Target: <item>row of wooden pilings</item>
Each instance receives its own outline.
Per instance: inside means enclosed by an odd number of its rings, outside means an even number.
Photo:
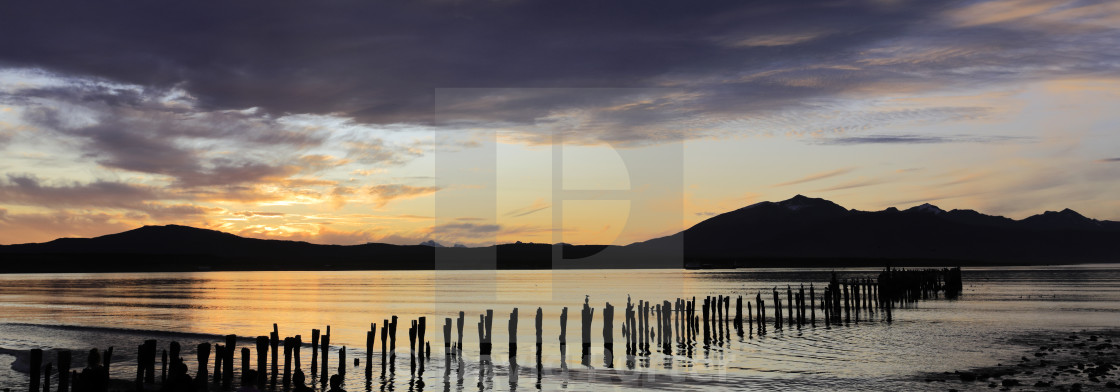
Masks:
[[[947,298],[955,298],[961,291],[960,269],[894,270],[887,268],[875,279],[867,278],[839,280],[835,273],[819,297],[813,284],[795,289],[788,284],[784,293],[776,287],[771,290],[773,317],[768,317],[763,292],[757,292],[753,302],[736,295],[733,317],[731,310],[731,296],[708,296],[703,299],[697,316],[697,297],[657,303],[640,300],[635,304],[628,296],[621,330],[627,356],[648,356],[655,350],[671,356],[674,348],[690,349],[702,341],[704,347],[729,341],[732,327],[738,336],[766,335],[772,320],[773,329],[817,327],[817,310],[822,312],[824,327],[845,325],[874,317],[891,322],[894,303],[911,302],[944,293]],[[280,339],[278,324],[274,324],[270,335],[256,337],[257,364],[252,370],[250,347],[241,347],[241,385],[253,385],[273,390],[293,388],[293,371],[302,375],[301,356],[302,334]],[[189,390],[206,391],[212,386],[230,391],[234,384],[234,354],[237,350],[237,335],[226,335],[223,344],[200,343],[197,347],[197,373]],[[57,392],[106,390],[113,351],[111,347],[101,354],[91,349],[88,367],[81,374],[71,369],[71,351],[60,351],[57,355]],[[382,321],[379,336],[376,323],[371,323],[365,342],[365,369],[368,376],[372,371],[375,340],[381,339],[381,373],[394,364],[398,316]],[[330,325],[323,334],[318,328],[311,331],[311,382],[317,378],[325,391],[331,373],[329,367]],[[147,340],[137,348],[136,391],[155,384],[157,341]],[[420,317],[410,322],[409,337],[412,372],[431,357],[431,346],[426,337],[426,317]],[[178,342],[170,342],[168,349],[161,352],[160,384],[182,382],[186,369]],[[465,312],[459,312],[457,319],[445,318],[443,326],[444,349],[447,360],[462,355]],[[34,348],[30,354],[30,392],[51,392],[52,363],[43,364],[43,350]],[[587,296],[581,310],[581,353],[584,365],[590,365],[594,311]],[[490,362],[493,351],[492,331],[494,311],[487,309],[477,323],[480,360]],[[613,367],[614,341],[614,306],[607,302],[602,310],[603,328],[604,366]],[[512,362],[517,353],[518,308],[514,308],[508,318],[508,353]],[[538,306],[535,315],[535,342],[538,360],[542,350],[543,312]],[[568,307],[561,309],[559,342],[562,352],[566,351]],[[347,365],[345,346],[338,350],[337,376],[345,377]],[[208,374],[211,353],[214,357],[213,372]],[[281,373],[279,356],[281,346],[284,359]]]

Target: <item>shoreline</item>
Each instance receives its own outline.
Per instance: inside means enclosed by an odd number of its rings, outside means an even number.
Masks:
[[[1018,358],[1003,358],[993,365],[963,369],[947,372],[919,374],[914,379],[941,390],[956,391],[996,390],[1005,391],[1054,390],[1074,392],[1088,390],[1120,390],[1120,329],[1105,330],[1086,330],[1070,333],[1050,333],[1039,335],[1026,335],[1013,338],[1009,341],[1023,346],[1022,356]]]

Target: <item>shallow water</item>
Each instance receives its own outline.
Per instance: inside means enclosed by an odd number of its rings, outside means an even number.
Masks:
[[[627,361],[621,331],[627,297],[658,302],[678,298],[721,294],[751,297],[760,289],[813,283],[819,290],[828,281],[830,270],[767,269],[722,271],[649,270],[508,271],[201,272],[197,273],[50,274],[0,275],[0,348],[14,350],[37,348],[75,349],[75,367],[80,367],[89,348],[114,346],[113,377],[134,379],[136,345],[154,337],[163,350],[172,339],[181,343],[192,374],[197,370],[193,347],[200,342],[220,343],[219,335],[238,334],[238,347],[253,347],[250,338],[271,332],[273,323],[278,323],[281,337],[299,334],[309,343],[312,328],[331,326],[331,373],[338,372],[337,348],[346,345],[348,362],[361,357],[361,366],[346,363],[348,391],[392,389],[429,390],[607,390],[641,388],[672,390],[810,389],[855,390],[911,390],[931,388],[915,380],[915,374],[984,366],[1021,355],[1022,348],[1009,341],[1017,335],[1120,327],[1120,265],[964,269],[965,293],[957,300],[929,300],[894,312],[892,322],[883,321],[881,312],[861,315],[866,321],[838,327],[771,328],[766,336],[730,336],[725,344],[675,349],[673,355],[656,354]],[[381,373],[380,342],[376,344],[371,380],[365,376],[365,331],[393,314],[401,319],[394,372]],[[408,352],[408,322],[420,316],[427,316],[427,338],[432,344],[432,357],[419,375],[412,376]],[[459,310],[466,313],[462,362],[445,363],[442,330],[444,317],[457,317]],[[595,309],[590,366],[580,363],[580,310],[586,294]],[[486,309],[494,309],[492,364],[480,364],[476,324]],[[613,370],[604,366],[601,312],[605,301],[615,306]],[[18,390],[26,387],[27,374],[12,370],[13,356],[0,354],[0,384]],[[507,353],[507,322],[510,310],[519,308],[519,352],[512,362]],[[540,306],[544,315],[544,341],[539,372],[535,355],[533,315]],[[568,306],[568,350],[562,358],[558,342],[560,310]],[[841,278],[876,275],[877,269],[838,269]],[[306,372],[310,366],[310,346],[304,346],[302,364]]]

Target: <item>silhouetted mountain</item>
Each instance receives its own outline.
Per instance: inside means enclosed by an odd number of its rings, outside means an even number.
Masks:
[[[476,248],[444,247],[433,241],[410,246],[371,243],[351,246],[309,244],[305,242],[245,238],[217,231],[180,226],[150,226],[89,239],[65,238],[44,243],[0,246],[0,272],[253,270],[412,269],[537,269],[560,268],[679,268],[682,264],[696,266],[820,266],[947,263],[951,264],[986,263],[1006,264],[1120,262],[1120,223],[1087,218],[1073,211],[1047,212],[1018,221],[968,210],[945,211],[928,203],[903,210],[892,208],[871,212],[846,209],[830,201],[798,195],[782,202],[761,202],[709,218],[678,234],[624,246],[516,243]]]
[[[798,196],[782,202],[763,202],[710,218],[678,234],[631,245],[635,249],[651,250],[672,248],[683,242],[685,258],[695,264],[724,265],[750,265],[765,261],[770,264],[775,260],[902,260],[977,261],[993,263],[1037,263],[1120,262],[1120,223],[1089,219],[1068,209],[1061,212],[1050,212],[1017,221],[1003,217],[986,215],[970,210],[945,211],[928,203],[901,211],[895,208],[874,212],[847,210],[827,200]]]
[[[44,243],[0,246],[0,272],[172,271],[219,270],[369,270],[430,269],[552,269],[553,246],[548,244],[515,243],[476,248],[456,247],[447,249],[432,241],[418,245],[406,246],[375,243],[348,246],[315,244],[297,241],[252,239],[218,231],[176,225],[146,226],[120,233],[91,238],[63,238]],[[558,247],[563,258],[576,260],[600,253],[606,246],[566,244]],[[585,268],[595,266],[575,262]]]

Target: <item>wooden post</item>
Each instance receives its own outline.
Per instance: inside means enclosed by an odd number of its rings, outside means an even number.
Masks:
[[[176,341],[172,341],[169,345],[168,353],[170,362],[168,362],[172,365],[182,363],[181,352],[181,345]]]
[[[50,383],[52,372],[52,363],[47,362],[44,369],[44,376],[42,392],[50,392],[51,381]]]
[[[849,285],[845,282],[843,285],[843,294],[845,317],[845,322],[851,323],[851,317],[850,294]]]
[[[225,356],[224,348],[225,347],[219,344],[215,344],[214,350],[215,354],[215,362],[212,382],[215,384],[220,384],[222,379],[222,363]]]
[[[282,386],[284,390],[288,390],[291,386],[292,368],[291,370],[292,362],[292,355],[294,350],[295,338],[291,337],[285,337],[283,342],[284,364],[282,382]]]
[[[515,362],[511,359],[516,357],[517,349],[517,337],[518,315],[518,309],[514,307],[511,313],[510,313],[507,327],[508,327],[508,351],[511,362]]]
[[[29,387],[29,392],[40,392],[41,373],[43,357],[43,351],[40,349],[32,349],[30,352],[30,357],[29,374],[30,378]]]
[[[374,345],[374,342],[376,338],[376,323],[371,323],[371,327],[370,331],[367,331],[366,342],[366,369],[367,375],[372,373],[372,361]]]
[[[326,333],[321,336],[321,350],[322,357],[320,363],[321,368],[320,375],[320,384],[325,385],[329,379],[329,352],[330,330],[329,324],[326,329]]]
[[[222,385],[222,390],[229,390],[232,388],[233,378],[233,370],[234,364],[233,359],[236,348],[236,335],[230,335],[225,336],[226,343],[224,347],[226,357],[224,360],[222,374],[223,372]]]
[[[247,347],[241,348],[242,375],[240,384],[243,386],[249,384],[248,377],[250,374],[249,370],[251,369],[251,349]]]
[[[106,349],[103,353],[103,358],[102,363],[106,375],[109,374],[110,366],[112,358],[113,351],[113,347],[111,346]]]
[[[279,363],[278,356],[279,340],[278,325],[274,322],[272,334],[271,332],[269,343],[271,351],[271,366],[270,389],[276,390],[277,378],[279,371],[278,365]],[[264,388],[263,382],[259,387],[262,389]]]
[[[816,306],[815,299],[815,291],[812,282],[810,285],[810,289],[809,293],[810,303],[809,307],[810,311],[810,321],[811,325],[815,327],[815,310]]]
[[[257,361],[257,375],[256,386],[259,388],[264,388],[267,379],[268,351],[270,340],[268,336],[258,336],[256,339]]]
[[[561,331],[559,336],[559,340],[561,347],[562,351],[566,344],[566,336],[567,314],[567,307],[563,307],[561,312],[560,321]]]
[[[313,384],[318,372],[318,356],[320,336],[320,329],[312,329],[312,344],[311,367],[311,376],[308,380],[309,383]]]
[[[461,355],[463,343],[463,334],[465,319],[465,312],[460,311],[457,320],[457,330],[456,353],[457,355]]]
[[[208,374],[207,375],[211,347],[210,343],[199,343],[196,348],[196,354],[198,366],[198,371],[195,379],[197,384],[205,387]]]
[[[302,371],[301,362],[301,354],[300,354],[302,343],[302,335],[297,334],[294,338],[293,347],[293,359],[294,365],[293,374],[293,378],[295,371]]]
[[[608,302],[606,302],[602,315],[603,315],[603,330],[604,352],[604,360],[606,367],[611,368],[613,367],[613,327],[614,307]]]
[[[753,311],[751,302],[749,300],[747,303],[747,317],[748,315],[747,324],[749,329],[748,336],[754,336],[754,322],[752,312]]]
[[[136,375],[135,386],[137,391],[143,391],[143,387],[145,364],[145,346],[142,344],[137,346],[137,362]],[[32,388],[32,391],[35,391],[35,388]]]
[[[389,351],[395,354],[396,340],[396,333],[398,320],[396,315],[392,315],[390,320],[389,327],[389,338],[390,344]]]
[[[59,381],[58,382],[58,392],[69,392],[70,384],[70,371],[72,355],[71,351],[65,350],[57,353]]]
[[[410,325],[411,323],[408,333],[409,333],[410,351],[410,356],[415,356],[416,352],[417,323],[417,320],[411,320]]]
[[[387,359],[387,336],[389,328],[388,320],[383,320],[381,332],[380,336],[381,344],[381,366],[382,374],[384,375],[386,368],[388,360]]]
[[[167,350],[162,350],[161,359],[161,370],[160,383],[162,384],[166,382],[167,371],[168,363],[168,355]]]
[[[543,341],[543,313],[542,308],[538,307],[535,317],[535,342],[538,359],[541,354],[542,345]]]
[[[424,348],[423,356],[425,359],[428,357],[427,342],[425,338],[426,332],[426,317],[422,316],[419,317],[417,325],[418,329],[417,333],[419,342]]]
[[[449,357],[453,355],[452,349],[452,337],[451,333],[452,327],[452,319],[448,317],[449,318],[445,318],[445,322],[443,328],[443,333],[445,344],[444,343],[445,352],[445,356]]]
[[[339,359],[338,364],[339,362],[338,369],[338,375],[345,377],[346,371],[346,347],[342,346],[339,351],[338,355]]]

